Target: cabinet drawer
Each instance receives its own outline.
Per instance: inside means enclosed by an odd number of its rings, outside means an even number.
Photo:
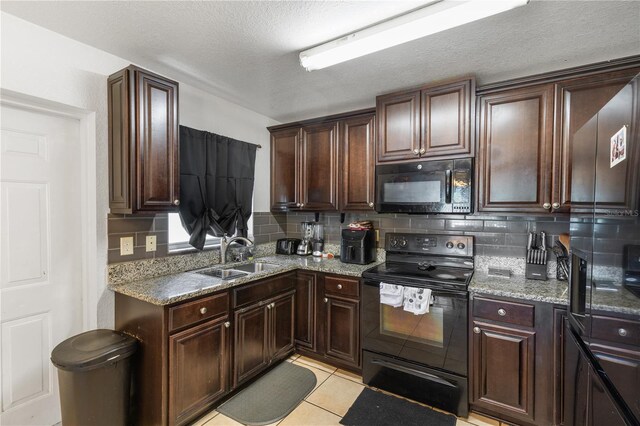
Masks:
[[[592,320],[592,338],[602,340],[640,347],[640,323],[632,321],[593,315]]]
[[[296,282],[296,274],[293,272],[264,279],[233,289],[233,307],[234,309],[252,304],[258,302],[267,300],[275,295],[295,288]]]
[[[207,319],[226,314],[228,313],[229,299],[228,292],[224,292],[208,297],[185,303],[169,308],[169,332],[201,321]]]
[[[474,318],[481,318],[529,327],[534,327],[534,306],[512,302],[508,302],[504,301],[487,299],[476,297],[474,303],[473,314]]]
[[[336,276],[331,276],[327,275],[325,278],[325,293],[339,296],[358,297],[359,295],[359,279],[348,278]]]

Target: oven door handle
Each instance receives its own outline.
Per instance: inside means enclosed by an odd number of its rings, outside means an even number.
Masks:
[[[396,370],[402,372],[421,377],[431,381],[439,383],[447,386],[456,388],[456,385],[442,378],[435,375],[431,374],[418,370],[412,368],[399,365],[386,361],[378,359],[373,359],[372,363]]]
[[[445,171],[445,201],[446,205],[451,203],[452,181],[452,171],[449,169]]]

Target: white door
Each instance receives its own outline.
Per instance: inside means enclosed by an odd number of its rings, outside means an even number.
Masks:
[[[0,425],[51,425],[60,421],[59,394],[56,368],[50,362],[51,350],[61,341],[83,330],[82,290],[82,258],[80,136],[79,120],[3,105],[0,112],[0,185],[1,189],[0,208],[0,327],[1,410]]]

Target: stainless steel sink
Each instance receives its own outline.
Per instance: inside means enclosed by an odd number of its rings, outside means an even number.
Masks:
[[[256,273],[271,270],[279,267],[281,265],[272,264],[261,262],[257,262],[253,263],[249,263],[235,266],[228,270],[243,271],[249,273]]]
[[[229,280],[242,277],[250,274],[248,272],[231,269],[208,269],[196,272],[198,273],[222,279],[223,280]]]

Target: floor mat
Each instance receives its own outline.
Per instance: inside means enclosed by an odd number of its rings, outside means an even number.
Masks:
[[[395,426],[399,425],[406,426],[455,426],[457,419],[454,415],[442,413],[412,402],[376,391],[365,388],[339,423],[348,426]]]
[[[263,425],[273,423],[283,418],[297,407],[302,400],[313,390],[317,382],[316,377],[311,370],[289,362],[283,362],[277,366],[226,402],[217,408],[219,412],[241,423],[248,425]]]

